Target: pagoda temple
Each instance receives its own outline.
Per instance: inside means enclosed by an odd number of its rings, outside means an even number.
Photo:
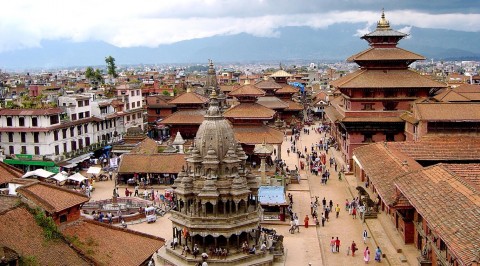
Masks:
[[[220,263],[224,265],[272,265],[274,256],[270,254],[261,254],[251,255],[241,252],[241,244],[246,241],[250,246],[258,244],[260,234],[250,234],[258,228],[260,221],[260,207],[258,199],[258,177],[250,173],[246,166],[246,156],[240,144],[235,140],[234,133],[230,122],[223,117],[215,91],[213,89],[209,107],[206,113],[205,118],[197,133],[194,144],[190,148],[186,157],[186,166],[179,174],[174,184],[174,200],[177,206],[170,218],[173,228],[173,235],[178,238],[179,248],[175,249],[164,247],[159,252],[159,258],[164,264],[173,265],[193,265],[202,259],[199,255],[197,259],[190,255],[186,256],[180,255],[183,245],[187,244],[192,251],[196,245],[201,252],[209,252],[210,248],[227,248],[229,255],[224,259],[208,259],[209,263]]]
[[[360,66],[358,70],[331,83],[334,88],[340,92],[340,96],[331,101],[331,105],[325,109],[326,115],[332,126],[332,133],[337,141],[344,160],[350,167],[352,163],[352,153],[355,148],[374,142],[389,141],[405,141],[405,121],[400,118],[401,114],[411,109],[412,102],[420,98],[429,96],[446,85],[423,76],[409,68],[410,64],[418,60],[425,60],[423,56],[397,47],[398,42],[408,35],[392,29],[383,12],[378,22],[376,30],[361,37],[369,43],[370,48],[350,57],[347,61],[356,63]]]

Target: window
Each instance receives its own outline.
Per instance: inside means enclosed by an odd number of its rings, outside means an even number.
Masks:
[[[390,90],[385,90],[384,93],[384,97],[387,98],[396,97],[396,91]]]
[[[135,91],[132,90],[131,93],[132,98],[135,94]]]
[[[67,143],[63,143],[63,152],[67,152]]]
[[[60,133],[56,130],[53,132],[54,136],[54,141],[58,141],[58,133]]]
[[[363,91],[363,97],[366,98],[370,98],[374,97],[374,92],[371,90],[367,90]]]
[[[80,135],[78,136],[82,135],[82,126],[80,125],[78,126],[77,127],[77,135]]]
[[[396,108],[398,104],[398,102],[393,102],[389,101],[387,102],[383,102],[384,110],[388,110],[390,111],[397,110]]]
[[[137,101],[137,107],[141,107],[141,105],[140,101]]]
[[[137,90],[137,94],[135,95],[139,96],[140,94],[140,90]]]
[[[71,141],[71,150],[73,151],[77,150],[76,141]]]
[[[39,133],[38,132],[34,132],[33,134],[34,138],[34,143],[39,143]]]
[[[101,130],[104,130],[104,122],[102,120],[101,125]]]
[[[19,117],[19,125],[20,127],[24,127],[25,125],[25,118],[23,117]]]
[[[116,120],[114,120],[113,123],[114,123],[114,127],[116,127]]]
[[[67,137],[67,130],[69,129],[62,129],[63,140],[64,139],[68,138]]]
[[[77,120],[77,114],[72,114],[71,117],[72,122],[73,121]]]
[[[40,147],[38,146],[34,146],[34,154],[36,155],[40,155]]]
[[[160,114],[160,109],[155,109],[156,114]]]
[[[74,127],[71,127],[70,130],[70,137],[74,137]]]
[[[38,121],[37,117],[32,117],[32,125],[33,127],[37,127],[38,125]]]
[[[61,223],[67,222],[67,214],[63,214],[59,216],[60,220],[60,224]]]
[[[88,124],[85,124],[84,127],[84,133],[88,133]]]
[[[24,143],[26,142],[26,133],[25,132],[21,132],[21,142]]]
[[[375,104],[371,103],[362,103],[362,110],[374,110],[373,105]]]
[[[91,112],[87,111],[85,113],[85,118],[89,118],[90,117],[90,113]]]
[[[370,143],[373,142],[373,137],[371,133],[365,133],[363,134],[364,136],[364,141],[362,142],[366,143]]]
[[[52,115],[54,116],[50,116],[50,123],[51,125],[58,124],[59,122],[59,116],[57,115]]]
[[[90,145],[90,137],[86,137],[85,140],[85,145],[88,146]]]
[[[112,125],[112,120],[110,120],[106,123],[109,123],[111,129]]]
[[[132,102],[131,106],[132,104],[132,109],[135,108],[135,102]]]
[[[8,134],[9,142],[14,142],[14,133],[13,132],[9,132]]]
[[[89,100],[85,100],[84,102],[84,106],[89,106]]]
[[[59,155],[60,154],[59,150],[59,146],[57,144],[55,147],[55,155]]]
[[[137,119],[141,119],[141,113],[137,113]]]
[[[78,107],[83,107],[83,101],[78,101],[77,104]]]
[[[14,146],[9,146],[9,153],[11,154],[15,154]]]
[[[80,113],[79,114],[79,119],[83,119],[84,117],[84,113],[82,112]]]
[[[13,126],[13,121],[12,117],[7,117],[7,126]]]
[[[99,123],[96,124],[97,131],[101,130],[99,128]]]
[[[386,133],[386,141],[395,141],[394,136],[394,134],[392,133]]]
[[[415,91],[417,90],[408,90],[406,93],[407,97],[416,97],[417,92]]]
[[[21,154],[27,154],[27,147],[25,146],[21,146]]]
[[[78,141],[79,145],[79,149],[82,149],[83,147],[83,139],[79,139]]]
[[[127,117],[126,115],[127,121],[128,123],[130,120],[130,115],[128,115]]]

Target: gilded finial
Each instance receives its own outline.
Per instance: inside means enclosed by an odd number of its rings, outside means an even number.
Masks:
[[[382,13],[381,18],[377,23],[377,30],[389,30],[390,28],[389,22],[385,17],[384,9],[382,7]]]

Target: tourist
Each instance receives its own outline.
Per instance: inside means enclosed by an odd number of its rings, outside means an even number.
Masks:
[[[352,215],[353,219],[356,219],[356,212],[357,212],[355,207],[353,207],[352,210]]]
[[[357,250],[356,244],[353,240],[351,246],[352,258],[354,255],[356,250]]]
[[[185,244],[182,251],[181,255],[185,255],[185,257],[187,257],[187,253],[190,253],[190,250],[187,244]]]
[[[366,228],[363,232],[363,239],[365,245],[367,240],[368,234]]]
[[[248,253],[248,244],[246,240],[242,245],[243,254],[244,253]]]
[[[175,249],[178,244],[178,240],[177,236],[175,236],[172,243],[172,249],[175,250]]]
[[[263,252],[261,253],[265,253],[267,248],[266,243],[267,242],[263,242],[260,248],[260,250]]]
[[[299,232],[299,221],[298,216],[297,218],[295,214],[294,223],[295,229],[297,229],[298,234]]]
[[[228,254],[228,250],[225,248],[223,248],[221,252],[221,255],[225,260]]]
[[[379,246],[377,246],[377,248],[375,252],[375,261],[380,262],[381,262],[382,251],[381,250]]]
[[[334,238],[335,237],[332,237],[330,243],[331,252],[334,253],[335,253],[335,246],[336,242]]]
[[[204,251],[201,255],[203,263],[204,262],[208,259],[208,254],[205,252]]]
[[[98,222],[103,222],[104,214],[101,212],[100,212],[98,220],[100,221]]]
[[[349,211],[350,201],[349,203],[348,199],[346,199],[345,204],[345,211]]]
[[[305,228],[308,228],[309,217],[307,214],[304,219],[304,224]]]
[[[324,213],[322,213],[321,221],[322,223],[322,227],[324,227],[325,221],[326,221]]]
[[[256,251],[255,245],[252,245],[252,247],[249,251],[248,253],[250,254],[254,254],[253,255],[257,252]]]
[[[135,189],[134,196],[136,197],[140,196],[139,195],[138,191],[139,187],[137,184],[134,189]]]
[[[291,234],[294,234],[295,228],[295,223],[293,219],[290,221],[290,229],[289,230]]]
[[[335,245],[335,251],[338,253],[339,252],[340,242],[339,238],[337,237],[336,236]]]
[[[199,250],[197,244],[195,244],[193,248],[193,255],[196,260],[197,255],[199,254]]]
[[[368,247],[369,246],[367,246],[364,251],[364,260],[367,265],[370,259],[370,251]]]
[[[340,210],[339,204],[338,206],[338,203],[335,209],[336,214],[336,218],[340,217],[339,216]]]

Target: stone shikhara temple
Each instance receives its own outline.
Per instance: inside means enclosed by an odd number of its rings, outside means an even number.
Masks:
[[[186,155],[186,166],[179,174],[174,184],[176,210],[171,212],[171,218],[174,238],[178,239],[179,246],[174,250],[167,246],[159,250],[159,259],[165,263],[176,265],[192,265],[201,260],[199,255],[195,260],[191,254],[185,256],[180,255],[185,244],[192,250],[196,244],[200,251],[210,253],[210,249],[223,248],[228,249],[228,256],[222,259],[212,258],[208,259],[209,264],[235,265],[245,263],[252,265],[271,265],[273,261],[273,254],[258,252],[254,255],[242,253],[241,244],[247,241],[250,247],[255,244],[258,250],[264,239],[258,231],[260,220],[260,206],[258,200],[258,190],[259,186],[258,177],[249,172],[246,168],[246,161],[247,157],[240,144],[235,140],[231,123],[223,117],[217,96],[216,91],[212,91],[210,98],[210,104],[205,116],[204,121],[197,132],[194,144]]]

